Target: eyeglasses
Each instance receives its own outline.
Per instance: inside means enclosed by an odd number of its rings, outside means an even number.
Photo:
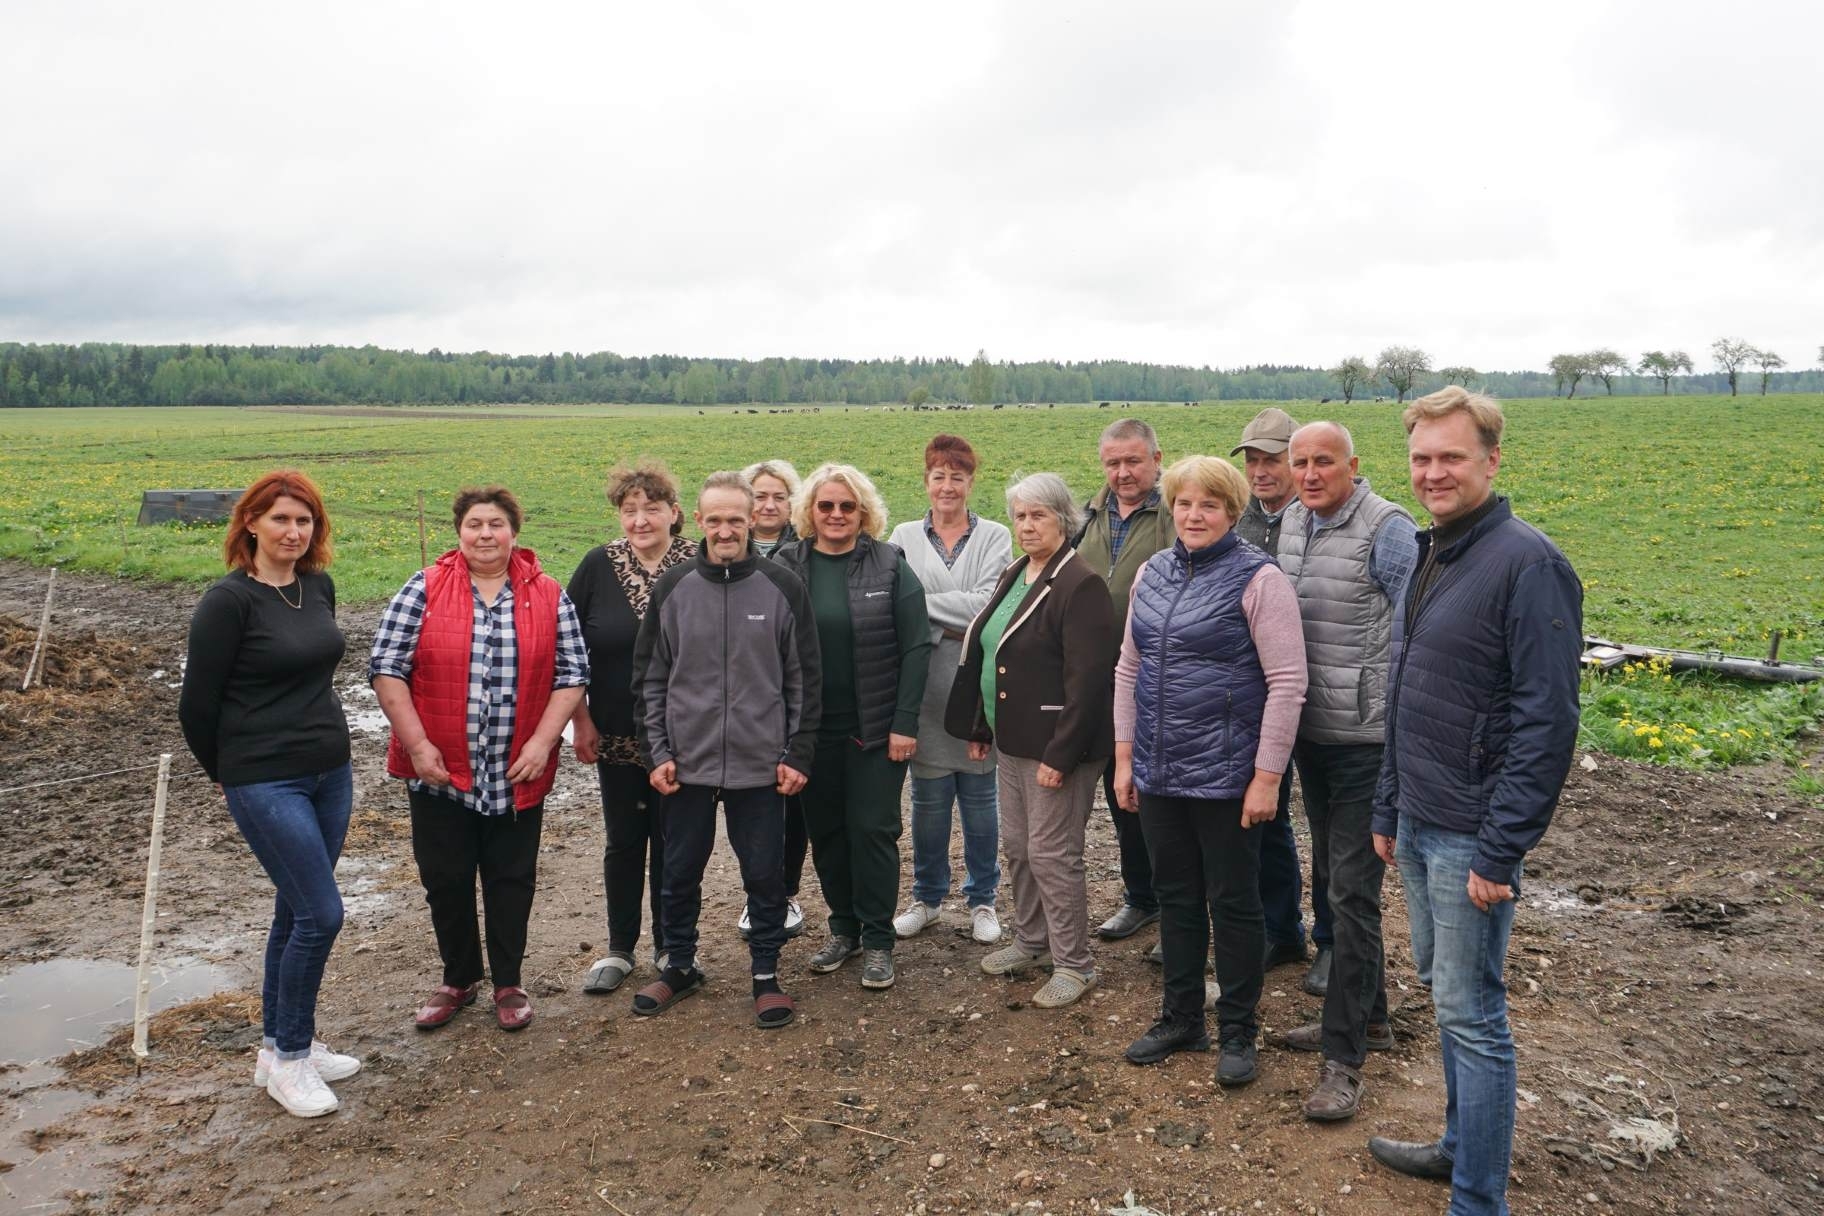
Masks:
[[[858,503],[852,500],[839,502],[824,500],[820,500],[815,503],[816,510],[822,514],[839,513],[846,516],[858,512]]]

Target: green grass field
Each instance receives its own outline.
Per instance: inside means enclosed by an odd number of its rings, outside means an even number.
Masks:
[[[134,526],[141,489],[241,487],[273,466],[301,466],[323,485],[335,529],[337,585],[344,602],[384,599],[419,565],[417,493],[425,491],[432,556],[453,543],[446,505],[457,487],[495,480],[514,488],[529,513],[521,538],[561,582],[589,547],[619,530],[601,492],[606,469],[623,457],[661,456],[689,487],[709,471],[782,455],[804,472],[823,460],[849,460],[876,478],[895,521],[922,512],[922,445],[940,429],[965,435],[982,456],[975,507],[1004,518],[1001,491],[1017,472],[1058,471],[1085,496],[1101,483],[1093,451],[1100,428],[1129,411],[1082,406],[961,412],[826,406],[819,413],[612,407],[508,408],[0,410],[0,555],[83,569],[202,583],[220,575],[221,526]],[[1760,654],[1772,629],[1786,634],[1785,657],[1806,662],[1824,650],[1824,397],[1793,395],[1769,398],[1620,398],[1510,402],[1500,490],[1561,545],[1587,584],[1586,630],[1622,640]],[[1682,682],[1674,689],[1633,676],[1593,677],[1585,695],[1585,744],[1661,762],[1713,765],[1767,758],[1798,761],[1801,740],[1824,706],[1824,685],[1775,694]],[[1291,404],[1297,418],[1337,417],[1353,429],[1364,472],[1382,493],[1413,507],[1405,477],[1403,433],[1394,404]],[[1260,403],[1134,408],[1158,428],[1168,459],[1194,452],[1226,454]],[[1723,730],[1743,742],[1726,749],[1716,744]]]

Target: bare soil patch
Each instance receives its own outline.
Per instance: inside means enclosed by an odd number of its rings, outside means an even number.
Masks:
[[[235,969],[245,984],[155,1018],[152,1059],[136,1071],[125,1033],[63,1062],[62,1078],[35,1067],[0,1075],[0,1126],[34,1128],[0,1141],[0,1189],[49,1152],[83,1165],[49,1201],[75,1212],[531,1212],[655,1213],[1102,1212],[1129,1191],[1158,1212],[1402,1213],[1444,1210],[1443,1190],[1381,1171],[1362,1148],[1371,1133],[1424,1137],[1441,1126],[1443,1092],[1429,1003],[1412,970],[1397,876],[1387,883],[1387,941],[1398,1046],[1370,1060],[1365,1113],[1341,1127],[1307,1125],[1297,1107],[1316,1074],[1312,1059],[1266,1045],[1260,1082],[1233,1094],[1212,1085],[1213,1057],[1181,1056],[1150,1070],[1126,1065],[1119,1051],[1151,1021],[1158,997],[1150,934],[1097,948],[1102,984],[1080,1006],[1049,1014],[1028,1004],[1040,977],[1011,982],[983,976],[961,912],[899,948],[899,985],[883,995],[861,991],[852,970],[815,978],[803,966],[824,935],[814,880],[805,893],[812,930],[788,948],[783,970],[802,1017],[780,1033],[751,1027],[734,861],[719,847],[708,876],[704,925],[708,990],[656,1020],[632,1018],[626,996],[583,997],[576,985],[603,945],[599,805],[591,774],[567,762],[549,808],[528,976],[539,1020],[518,1036],[496,1030],[485,1000],[434,1035],[413,1031],[409,1013],[436,978],[435,949],[412,867],[402,789],[382,775],[380,736],[357,736],[357,817],[342,875],[349,917],[323,989],[323,1034],[367,1061],[362,1075],[338,1086],[342,1111],[311,1123],[289,1118],[251,1084],[257,978],[271,891],[206,782],[191,776],[174,783],[165,850],[159,948]],[[1815,1065],[1824,1043],[1816,944],[1824,889],[1824,815],[1794,797],[1781,770],[1695,776],[1596,757],[1596,770],[1575,769],[1559,819],[1532,860],[1508,966],[1523,1088],[1511,1200],[1516,1213],[1814,1213],[1824,1206],[1824,1099]],[[0,786],[149,762],[166,749],[189,771],[175,719],[176,671],[195,591],[78,576],[59,583],[58,644],[109,669],[115,684],[50,689],[56,712],[1,688]],[[152,779],[141,773],[7,795],[0,811],[0,969],[59,957],[133,960]],[[1316,1016],[1290,966],[1270,975],[1262,1011],[1270,1035]],[[1099,814],[1090,831],[1092,911],[1113,907],[1119,890],[1113,835]],[[0,562],[0,614],[35,623],[44,572]],[[344,609],[351,654],[337,682],[354,710],[374,609]],[[80,1095],[42,1127],[26,1116],[53,1091]]]

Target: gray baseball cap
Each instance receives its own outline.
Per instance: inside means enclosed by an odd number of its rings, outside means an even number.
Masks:
[[[1275,407],[1269,407],[1255,416],[1244,430],[1239,444],[1231,450],[1231,455],[1237,455],[1250,448],[1271,454],[1285,451],[1298,424],[1288,413]]]

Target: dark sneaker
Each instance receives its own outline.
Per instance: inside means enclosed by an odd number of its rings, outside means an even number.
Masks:
[[[1307,950],[1303,939],[1283,941],[1269,940],[1266,944],[1263,955],[1263,972],[1269,972],[1282,965],[1297,962],[1303,962],[1307,957]]]
[[[1210,1038],[1204,1025],[1194,1022],[1161,1019],[1125,1050],[1126,1059],[1137,1065],[1148,1065],[1156,1063],[1179,1051],[1209,1051]]]
[[[828,973],[838,970],[851,958],[863,951],[857,938],[840,935],[832,935],[825,944],[808,962],[809,969],[816,973]]]
[[[1453,1172],[1453,1160],[1442,1153],[1438,1142],[1407,1142],[1376,1136],[1368,1140],[1369,1151],[1376,1160],[1393,1171],[1413,1177],[1432,1180],[1450,1180]]]
[[[866,949],[864,953],[864,957],[860,980],[862,987],[872,989],[886,989],[893,986],[895,978],[893,952],[888,949]]]
[[[1286,1032],[1280,1039],[1284,1046],[1297,1051],[1320,1052],[1323,1046],[1322,1023],[1311,1023]],[[1391,1051],[1395,1045],[1394,1033],[1390,1023],[1369,1023],[1366,1033],[1366,1044],[1369,1051]]]
[[[1332,949],[1327,946],[1319,946],[1316,955],[1301,984],[1302,990],[1309,994],[1320,997],[1326,995],[1331,965]]]
[[[1234,1088],[1249,1084],[1257,1078],[1257,1050],[1254,1042],[1237,1039],[1226,1041],[1222,1044],[1216,1076],[1217,1083],[1224,1088]]]
[[[1114,914],[1098,927],[1097,935],[1106,940],[1120,940],[1131,936],[1142,928],[1159,920],[1160,916],[1158,910],[1146,911],[1124,903]]]
[[[1322,1064],[1319,1083],[1303,1104],[1303,1113],[1307,1119],[1326,1122],[1346,1120],[1357,1112],[1363,1087],[1361,1072],[1334,1060],[1325,1060]]]

